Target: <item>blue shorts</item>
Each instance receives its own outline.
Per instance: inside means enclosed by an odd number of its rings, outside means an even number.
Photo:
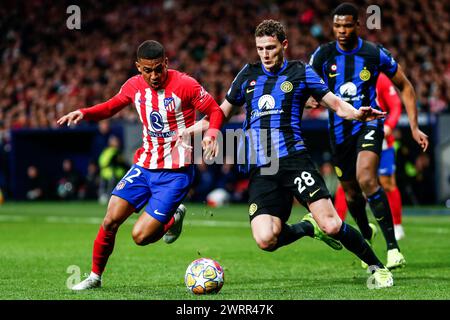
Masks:
[[[394,174],[396,169],[395,162],[395,151],[393,147],[392,147],[382,151],[380,157],[380,162],[378,170],[378,174],[381,176],[390,176]]]
[[[131,168],[119,182],[111,193],[127,201],[136,208],[137,213],[147,204],[145,211],[150,215],[159,221],[164,224],[168,222],[175,212],[177,208],[187,194],[194,179],[194,167],[190,166],[185,168],[177,169],[165,169],[151,170],[143,168],[135,164]]]

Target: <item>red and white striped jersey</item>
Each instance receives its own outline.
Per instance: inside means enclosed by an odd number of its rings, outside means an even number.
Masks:
[[[380,106],[382,110],[388,112],[387,117],[385,120],[385,125],[389,126],[393,130],[394,130],[399,120],[401,114],[402,106],[401,100],[391,80],[384,74],[380,73],[379,77],[376,84],[377,100],[378,105]],[[395,140],[393,133],[384,138],[382,150],[393,147]]]
[[[147,169],[177,169],[191,163],[191,152],[180,146],[175,147],[178,131],[182,130],[193,125],[195,121],[196,109],[205,114],[210,115],[211,121],[219,115],[223,116],[222,111],[208,92],[194,79],[188,75],[169,68],[167,81],[159,90],[155,90],[149,86],[140,74],[132,77],[125,82],[116,96],[104,103],[90,108],[79,109],[83,112],[85,120],[100,120],[110,117],[131,103],[136,109],[143,126],[142,132],[143,146],[136,151],[134,158],[134,163]],[[221,120],[219,126],[220,130]]]

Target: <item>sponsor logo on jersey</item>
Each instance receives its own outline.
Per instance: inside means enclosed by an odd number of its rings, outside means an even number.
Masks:
[[[151,126],[156,132],[160,132],[164,129],[164,125],[162,117],[160,113],[156,111],[152,111],[150,114],[150,118]]]
[[[150,130],[148,130],[148,134],[152,137],[161,138],[168,138],[172,137],[176,135],[176,131],[159,132],[155,132]]]
[[[154,212],[154,214],[162,216],[166,215],[162,213],[157,210],[159,209],[155,209]]]
[[[262,96],[261,96],[258,101],[258,106],[259,110],[252,110],[251,114],[251,118],[253,119],[259,117],[265,116],[267,115],[280,114],[284,112],[282,109],[274,109],[275,107],[275,100],[272,95],[267,94]]]
[[[291,92],[293,88],[293,84],[289,81],[284,81],[280,86],[280,88],[283,92],[287,93]]]
[[[365,96],[362,94],[357,96],[357,89],[356,85],[352,82],[347,82],[340,86],[338,95],[337,96],[341,97],[344,101],[358,101],[362,100]]]
[[[316,193],[320,191],[320,188],[319,188],[313,192],[311,192],[309,193],[309,197],[312,198]]]
[[[266,94],[262,96],[261,96],[258,101],[258,108],[263,111],[266,110],[270,110],[274,108],[275,106],[275,100],[272,95]]]
[[[339,91],[343,98],[344,97],[351,97],[355,96],[357,92],[357,88],[355,84],[352,82],[347,82],[340,86]]]

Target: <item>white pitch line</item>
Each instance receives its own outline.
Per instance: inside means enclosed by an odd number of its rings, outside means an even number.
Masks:
[[[103,218],[94,217],[52,216],[26,216],[4,215],[0,215],[0,222],[21,222],[42,221],[46,223],[74,224],[93,224],[97,225],[102,224]],[[239,221],[223,221],[201,220],[192,220],[188,218],[185,221],[185,225],[192,226],[218,227],[241,228],[248,228],[250,223]],[[126,221],[125,224],[132,224],[137,220],[132,219]]]

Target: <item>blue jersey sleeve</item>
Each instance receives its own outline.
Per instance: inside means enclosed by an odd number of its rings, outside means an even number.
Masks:
[[[313,96],[317,101],[318,101],[322,100],[323,96],[327,94],[330,91],[326,85],[322,78],[320,78],[310,65],[306,64],[305,67],[306,87],[308,90],[309,95]]]
[[[247,63],[243,68],[238,74],[234,80],[233,81],[225,97],[227,101],[233,105],[238,106],[242,106],[245,102],[244,92],[243,89],[247,81],[246,76],[247,71],[249,67]]]
[[[309,61],[309,65],[311,65],[315,71],[319,74],[320,74],[323,66],[323,62],[321,58],[321,47],[319,46],[314,52],[311,56]]]
[[[398,64],[389,51],[382,46],[378,45],[380,57],[380,71],[381,71],[386,74],[389,78],[392,78],[395,74],[398,68]]]

